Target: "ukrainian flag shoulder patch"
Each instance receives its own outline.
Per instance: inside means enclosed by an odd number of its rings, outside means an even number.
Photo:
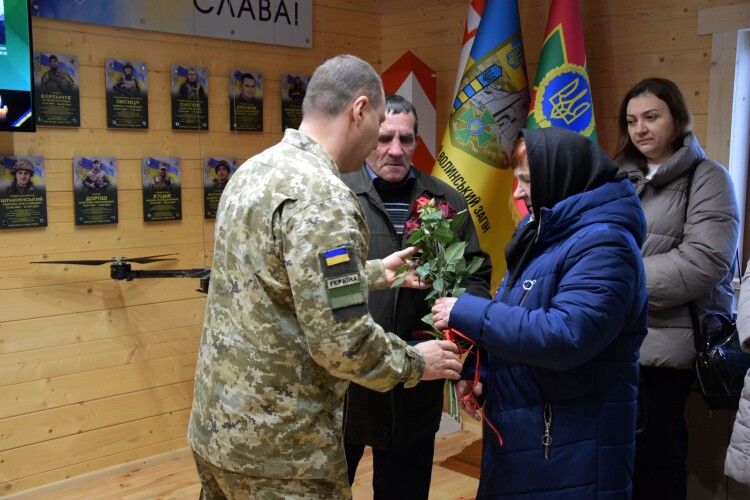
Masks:
[[[318,254],[321,267],[323,282],[323,288],[334,320],[341,321],[362,315],[367,312],[367,286],[359,268],[358,261],[354,257],[352,246],[343,245]]]
[[[324,252],[323,256],[325,260],[326,265],[330,267],[339,264],[351,261],[347,247],[338,247]]]

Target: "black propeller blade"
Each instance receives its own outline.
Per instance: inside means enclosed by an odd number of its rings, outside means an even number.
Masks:
[[[29,263],[56,264],[66,264],[92,266],[107,264],[131,262],[144,264],[154,262],[161,261],[178,260],[174,258],[159,258],[173,255],[177,255],[174,253],[169,254],[164,254],[140,257],[131,259],[125,258],[98,259],[84,260],[58,260],[33,261]]]

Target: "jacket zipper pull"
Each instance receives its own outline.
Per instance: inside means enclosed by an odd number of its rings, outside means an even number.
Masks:
[[[542,442],[544,450],[544,458],[548,460],[550,459],[550,455],[552,440],[551,432],[552,418],[552,408],[550,403],[546,402],[544,406],[544,433],[542,438]]]

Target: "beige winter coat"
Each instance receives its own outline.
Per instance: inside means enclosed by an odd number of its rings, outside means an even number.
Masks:
[[[734,298],[731,284],[739,228],[737,203],[732,183],[727,170],[717,163],[707,159],[694,135],[688,133],[681,148],[662,164],[651,180],[646,179],[642,170],[635,164],[624,162],[620,166],[628,175],[638,192],[647,221],[647,236],[642,247],[649,294],[648,334],[641,347],[640,359],[641,365],[687,369],[692,368],[695,352],[688,302],[695,301],[700,315],[715,311],[731,316]],[[689,172],[697,164],[691,186],[689,200],[686,194]],[[689,201],[686,217],[685,201]]]
[[[744,385],[739,403],[739,407],[734,424],[730,442],[726,455],[724,473],[741,483],[750,484],[750,369],[744,378]],[[743,278],[738,307],[737,327],[740,341],[744,350],[750,353],[750,265],[748,265]]]

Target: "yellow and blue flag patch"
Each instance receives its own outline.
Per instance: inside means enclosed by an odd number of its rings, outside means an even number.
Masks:
[[[330,250],[326,251],[323,255],[326,265],[330,267],[331,266],[351,261],[347,247],[341,247]]]

